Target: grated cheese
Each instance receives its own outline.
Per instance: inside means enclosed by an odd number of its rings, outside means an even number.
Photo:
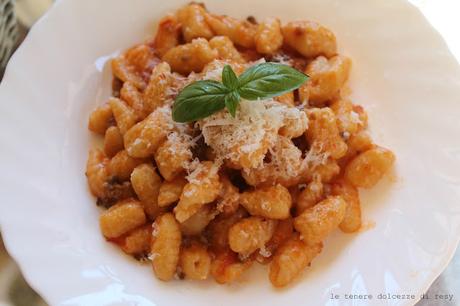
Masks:
[[[265,245],[263,245],[259,250],[259,254],[264,257],[267,258],[268,258],[272,255],[271,251],[267,249]]]
[[[314,143],[313,144],[311,148],[307,153],[303,161],[303,167],[309,169],[313,169],[321,165],[327,164],[326,163],[329,157],[329,152],[323,152],[322,144]]]
[[[221,161],[216,159],[213,163],[209,171],[204,174],[207,174],[203,177],[202,173],[208,169],[200,162],[197,158],[184,167],[187,171],[189,173],[186,177],[187,181],[191,184],[198,184],[196,185],[209,184],[210,182],[210,178],[217,175],[218,172],[222,163]]]
[[[298,177],[301,173],[303,169],[302,166],[302,158],[301,160],[302,153],[292,142],[291,140],[283,136],[279,136],[278,141],[275,147],[271,150],[272,158],[271,164],[273,165],[274,170],[280,178],[284,179],[288,179]]]
[[[189,197],[193,196],[193,194],[195,194],[197,190],[195,186],[192,186],[189,190],[183,193],[184,196]]]
[[[192,151],[191,153],[190,149],[192,146],[192,137],[189,135],[183,132],[175,132],[175,131],[169,134],[168,133],[167,139],[170,144],[169,149],[168,147],[169,152],[173,154],[188,155],[192,158]]]
[[[252,101],[242,100],[239,106],[239,111],[234,119],[225,109],[210,116],[198,122],[200,128],[204,137],[205,143],[211,147],[216,154],[218,158],[229,160],[239,166],[242,158],[246,157],[250,160],[250,164],[248,168],[260,168],[263,164],[263,160],[267,151],[275,146],[277,142],[279,129],[291,120],[301,120],[302,116],[299,115],[302,111],[296,108],[289,107],[272,99]]]
[[[149,255],[148,253],[147,259],[151,261],[152,261],[158,256],[160,255],[157,253],[150,253]]]
[[[215,69],[208,71],[200,78],[203,80],[212,80],[221,81],[222,77],[222,73],[223,67],[225,63],[222,62],[222,64],[219,63],[219,66]]]

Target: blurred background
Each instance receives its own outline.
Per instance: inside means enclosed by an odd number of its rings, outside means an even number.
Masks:
[[[0,0],[0,77],[3,75],[5,67],[12,53],[22,41],[25,37],[29,29],[49,8],[53,2],[52,0]]]
[[[11,55],[20,44],[26,36],[29,29],[52,5],[53,0],[0,0],[0,81],[3,75],[5,67]],[[43,306],[47,305],[27,284],[17,266],[7,254],[0,233],[0,306]],[[460,0],[408,0],[419,7],[432,24],[443,36],[452,52],[460,63],[460,37],[458,33],[460,22],[457,15],[460,8]],[[458,249],[456,255],[445,271],[433,284],[428,292],[429,297],[438,294],[454,294],[454,301],[424,300],[420,301],[416,306],[460,305],[460,253]],[[206,2],[211,0],[200,0]]]

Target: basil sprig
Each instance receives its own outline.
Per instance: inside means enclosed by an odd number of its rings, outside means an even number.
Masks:
[[[216,112],[226,107],[232,116],[234,117],[241,98],[249,100],[265,99],[275,97],[299,88],[304,82],[308,80],[308,76],[297,70],[289,66],[276,63],[261,63],[251,67],[238,77],[229,65],[224,66],[222,73],[222,83],[212,80],[204,80],[195,82],[183,88],[176,98],[173,107],[172,112],[173,120],[177,122],[189,122],[198,120],[207,117]]]

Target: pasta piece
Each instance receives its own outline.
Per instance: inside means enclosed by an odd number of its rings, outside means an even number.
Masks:
[[[218,57],[218,52],[211,48],[207,40],[203,38],[198,38],[187,44],[180,45],[171,49],[161,58],[168,63],[173,71],[186,75],[193,71],[194,72],[200,72],[204,67],[204,66]]]
[[[167,107],[162,107],[157,109],[146,118],[132,127],[124,136],[124,144],[126,150],[130,156],[139,158],[148,157],[154,154],[156,150],[169,133],[173,128],[173,124],[171,122],[171,109]]]
[[[288,23],[282,27],[282,31],[285,43],[307,58],[314,58],[320,55],[323,55],[327,57],[331,57],[337,53],[337,48],[335,35],[328,29],[312,21],[294,21]]]
[[[220,195],[217,203],[217,207],[218,211],[226,215],[230,215],[237,211],[239,206],[239,202],[240,196],[238,188],[234,186],[227,176],[223,175],[220,179],[222,184],[221,194]]]
[[[223,284],[230,283],[235,281],[252,265],[252,261],[250,260],[243,262],[240,261],[237,254],[229,250],[227,250],[218,253],[212,261],[211,266],[211,273],[214,278],[219,284]]]
[[[308,127],[308,119],[306,113],[302,111],[294,111],[287,114],[283,119],[283,126],[279,129],[279,134],[290,139],[302,136]]]
[[[111,162],[101,150],[95,149],[90,151],[87,163],[86,175],[88,180],[88,184],[93,195],[97,196],[97,204],[101,206],[108,207],[112,206],[116,202],[134,196],[131,186],[128,182],[119,182],[118,178],[112,177],[109,173],[109,166]]]
[[[270,132],[266,132],[262,139],[257,148],[253,150],[248,150],[248,146],[243,143],[241,144],[235,144],[230,150],[232,157],[236,156],[228,161],[235,163],[234,164],[236,169],[244,168],[249,169],[256,167],[262,163],[264,158],[265,157],[270,145],[270,139],[271,137]]]
[[[270,263],[277,249],[286,241],[293,235],[294,231],[293,226],[293,221],[291,217],[287,219],[277,221],[277,225],[273,234],[269,241],[264,246],[260,248],[257,254],[255,254],[255,260],[260,263],[264,265]]]
[[[161,184],[161,180],[160,176],[156,173],[155,168],[150,164],[141,164],[134,169],[131,174],[131,183],[135,192],[140,200],[148,217],[152,220],[156,218],[161,211],[158,205],[158,197]]]
[[[119,79],[123,82],[130,82],[135,86],[140,89],[144,89],[146,86],[146,82],[140,75],[136,73],[134,68],[128,64],[126,60],[123,57],[119,57],[112,60],[112,65],[111,63],[113,73],[115,77]]]
[[[99,134],[104,135],[106,131],[109,127],[115,123],[114,120],[112,110],[109,104],[104,104],[94,110],[91,114],[89,118],[88,126],[89,130]]]
[[[339,174],[341,169],[340,168],[336,160],[335,160],[331,158],[327,158],[325,161],[320,164],[316,165],[311,169],[310,168],[309,173],[307,173],[306,181],[315,180],[313,179],[318,179],[323,183],[328,183],[334,180]]]
[[[339,160],[340,167],[344,169],[349,162],[359,154],[375,147],[375,145],[367,131],[361,131],[348,137],[347,143],[348,149],[346,155]]]
[[[312,207],[307,209],[294,219],[294,228],[301,233],[305,242],[309,244],[314,244],[323,241],[332,231],[336,229],[343,220],[346,212],[347,205],[343,198],[339,196],[331,196]]]
[[[223,214],[218,215],[216,219],[212,220],[207,228],[207,235],[209,238],[209,243],[213,250],[213,251],[218,252],[229,248],[228,239],[228,233],[230,228],[236,223],[243,218],[247,216],[246,210],[242,209],[238,209],[235,213],[228,216]]]
[[[228,59],[216,59],[206,65],[205,66],[200,74],[202,79],[208,79],[221,81],[222,70],[225,65],[230,65],[234,71],[236,75],[239,75],[245,71],[246,67],[245,63],[241,63]],[[218,38],[220,37],[215,37]]]
[[[153,70],[148,84],[143,94],[143,109],[144,117],[146,116],[159,107],[163,106],[167,101],[169,97],[169,92],[173,82],[172,75],[170,69],[170,67],[167,63],[163,62],[156,66]]]
[[[358,189],[351,184],[345,180],[340,180],[331,185],[331,194],[334,195],[340,196],[344,199],[347,204],[345,215],[343,221],[339,224],[339,228],[346,233],[350,233],[355,232],[359,230],[361,226],[361,208]]]
[[[100,227],[103,234],[106,238],[116,238],[146,223],[146,219],[143,208],[140,202],[133,200],[128,200],[119,203],[111,207],[107,210],[102,213],[100,217]]]
[[[380,147],[376,147],[360,154],[351,161],[345,168],[345,178],[356,187],[369,188],[373,187],[391,167],[395,160],[395,155],[387,149]]]
[[[141,75],[144,80],[148,79],[148,75],[150,75],[153,68],[159,63],[159,59],[155,56],[153,48],[147,44],[140,44],[129,49],[122,55],[129,65],[131,65],[136,72]],[[125,80],[121,79],[124,81],[128,81],[130,80]]]
[[[248,255],[260,248],[263,248],[272,236],[276,226],[276,222],[272,220],[265,220],[259,217],[250,217],[240,221],[232,226],[229,230],[228,236],[229,246],[233,251],[241,254]]]
[[[152,263],[153,269],[155,274],[160,280],[167,281],[171,280],[174,277],[179,260],[180,248],[182,239],[179,225],[171,213],[167,213],[158,217],[155,221],[153,227],[153,241],[151,249]]]
[[[352,135],[351,135],[347,142],[349,148],[355,151],[356,152],[362,152],[373,148],[375,146],[374,145],[370,136],[367,132],[363,131],[360,132]]]
[[[255,43],[257,52],[264,54],[273,54],[282,46],[283,42],[283,36],[281,30],[281,25],[279,19],[275,18],[268,18],[258,25],[257,30],[255,34]]]
[[[184,177],[180,176],[171,181],[163,181],[160,187],[158,197],[158,206],[165,207],[170,205],[178,201],[184,187],[188,183]]]
[[[133,111],[137,118],[140,120],[144,119],[148,114],[148,113],[144,111],[144,103],[142,93],[132,83],[128,81],[129,82],[124,82],[122,87],[120,91],[120,99],[124,101]]]
[[[334,113],[328,108],[316,108],[308,110],[307,114],[309,119],[309,127],[305,133],[307,141],[310,143],[311,149],[318,154],[322,153],[327,157],[329,156],[335,159],[337,159],[345,155],[347,151],[347,146],[341,137],[338,129]]]
[[[207,248],[201,243],[193,241],[191,245],[183,248],[180,254],[180,265],[184,274],[186,278],[190,279],[199,280],[206,280],[210,272],[211,266],[211,257],[207,251]]]
[[[257,30],[257,26],[247,21],[243,21],[227,16],[221,16],[208,13],[205,15],[205,19],[214,33],[221,36],[227,36],[236,44],[246,48],[254,48],[255,44],[254,38]]]
[[[144,160],[135,158],[129,156],[126,150],[122,150],[115,155],[109,162],[107,166],[108,174],[112,177],[119,181],[129,180],[130,176],[134,169],[139,165],[144,162]]]
[[[112,157],[122,150],[123,150],[124,147],[123,142],[123,137],[118,127],[114,126],[111,126],[106,130],[104,140],[104,151],[107,157]]]
[[[123,82],[130,82],[142,91],[146,87],[148,78],[153,68],[160,61],[155,56],[152,48],[143,44],[133,47],[120,56],[112,60],[112,70],[114,75]]]
[[[302,153],[293,142],[289,138],[282,136],[277,136],[277,140],[267,156],[269,161],[264,163],[262,167],[251,169],[245,168],[242,173],[243,177],[249,185],[260,187],[272,186],[278,184],[289,187],[298,184],[303,179],[302,175],[305,169],[304,168],[302,158]]]
[[[177,205],[174,209],[176,219],[180,222],[184,222],[199,210],[202,206],[215,200],[220,193],[222,186],[219,180],[219,176],[217,172],[218,168],[214,166],[212,162],[207,161],[200,163],[200,165],[188,178],[189,183],[185,185],[179,201]]]
[[[137,121],[137,117],[135,113],[126,103],[121,100],[117,98],[111,98],[108,102],[111,108],[116,122],[121,134],[124,135],[131,127],[135,125]]]
[[[143,226],[135,229],[130,232],[125,236],[118,243],[124,252],[128,254],[137,256],[146,254],[150,251],[152,232],[152,224],[147,224]]]
[[[325,105],[329,101],[334,99],[338,95],[340,90],[347,80],[351,69],[351,60],[344,56],[338,55],[328,59],[322,56],[321,56],[309,63],[305,71],[306,74],[310,76],[310,79],[303,85],[299,88],[299,96],[301,101],[308,101],[309,105],[320,107]]]
[[[156,53],[161,57],[168,51],[173,48],[177,46],[179,42],[181,30],[181,26],[175,15],[169,14],[162,18],[159,23],[158,28],[153,44]]]
[[[244,63],[245,61],[242,56],[239,52],[235,47],[233,43],[228,37],[224,36],[217,36],[212,38],[209,42],[210,46],[214,49],[217,50],[218,55],[218,59],[229,60],[236,63]]]
[[[165,180],[170,181],[172,180],[180,174],[184,172],[186,165],[191,161],[192,157],[190,137],[187,135],[182,135],[174,131],[173,133],[169,134],[165,142],[160,145],[154,155],[156,163],[161,174]]]
[[[334,112],[337,119],[337,123],[339,130],[342,135],[352,135],[365,128],[365,123],[361,122],[359,114],[353,110],[353,105],[350,100],[342,99],[337,99],[332,102],[330,106],[331,110]]]
[[[92,149],[94,150],[90,150],[87,162],[86,169],[86,174],[89,187],[92,194],[98,198],[102,198],[106,196],[105,189],[105,185],[108,179],[107,165],[109,160],[102,151],[97,149]]]
[[[275,185],[277,186],[266,187],[262,187],[252,191],[242,193],[240,199],[241,204],[251,215],[274,219],[287,219],[290,215],[290,210],[292,203],[291,197],[289,192],[283,185]]]
[[[215,217],[218,213],[214,206],[212,204],[208,204],[203,206],[194,214],[189,218],[180,224],[181,232],[186,236],[193,236],[201,234],[206,227]]]
[[[323,199],[323,185],[319,176],[316,176],[300,193],[297,200],[296,209],[296,213],[299,215],[307,209],[313,206]]]
[[[274,257],[270,266],[269,277],[272,284],[276,287],[283,287],[291,283],[295,278],[299,276],[302,272],[321,251],[322,249],[322,243],[307,244],[301,240],[297,234],[291,238],[278,249]]]
[[[203,38],[209,39],[213,37],[213,33],[211,29],[205,20],[206,11],[203,5],[196,3],[192,2],[178,10],[177,14],[178,20],[182,26],[182,33],[184,38],[186,42],[189,42],[196,38],[202,37]]]
[[[278,221],[277,225],[273,234],[271,238],[268,242],[265,247],[265,251],[270,253],[268,254],[261,254],[270,257],[274,252],[278,248],[293,235],[294,231],[293,224],[293,219],[291,218]]]

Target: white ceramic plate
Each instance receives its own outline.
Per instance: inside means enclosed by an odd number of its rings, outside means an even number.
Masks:
[[[186,281],[160,282],[153,277],[150,267],[130,259],[102,238],[98,226],[98,211],[88,191],[84,174],[87,151],[93,139],[86,127],[88,113],[110,95],[110,69],[105,63],[111,55],[151,36],[159,17],[181,5],[184,1],[134,0],[69,0],[59,2],[35,27],[11,61],[0,89],[0,182],[2,197],[0,212],[2,230],[7,248],[20,265],[28,281],[51,305],[250,305],[257,303],[265,305],[412,305],[448,263],[458,242],[460,231],[460,119],[460,70],[445,44],[416,8],[403,1],[333,0],[251,0],[213,1],[207,3],[210,10],[241,17],[252,14],[259,18],[275,14],[284,20],[309,19],[318,21],[331,28],[337,35],[342,52],[352,57],[354,64],[351,80],[354,101],[365,106],[370,116],[371,131],[377,142],[396,151],[397,161],[394,173],[362,197],[364,218],[368,224],[375,224],[359,234],[347,235],[339,233],[328,239],[323,252],[298,282],[284,290],[273,290],[262,268],[251,269],[243,282],[229,286],[220,286],[211,281],[203,283]],[[417,295],[414,299],[377,300],[380,293]],[[346,300],[343,294],[373,294],[373,300]],[[331,294],[340,295],[340,299],[332,300]]]

